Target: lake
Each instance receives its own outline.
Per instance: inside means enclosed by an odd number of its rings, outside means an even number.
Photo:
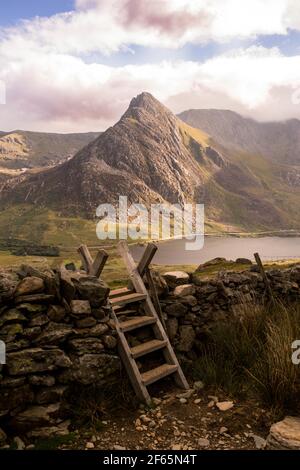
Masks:
[[[189,251],[185,249],[186,240],[182,239],[177,239],[160,242],[158,244],[158,250],[154,258],[153,263],[170,265],[181,264],[200,264],[217,257],[222,257],[231,260],[242,257],[248,258],[253,260],[253,253],[258,252],[263,260],[272,260],[296,258],[300,258],[300,237],[271,237],[249,238],[225,237],[205,237],[204,247],[201,250]],[[135,245],[130,248],[136,261],[140,258],[145,248],[139,245]]]

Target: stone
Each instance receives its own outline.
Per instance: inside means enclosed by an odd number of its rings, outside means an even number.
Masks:
[[[171,450],[173,450],[177,451],[182,449],[182,446],[179,444],[173,444],[171,448]]]
[[[66,312],[63,306],[59,305],[51,305],[48,310],[47,314],[50,320],[54,322],[58,323],[63,321],[66,315]]]
[[[270,432],[268,438],[267,436],[266,448],[270,450],[300,450],[300,418],[296,417],[286,416],[282,421],[275,423],[271,426]]]
[[[52,387],[55,383],[55,377],[54,377],[50,375],[32,375],[28,377],[28,380],[31,385],[40,387],[41,386]]]
[[[103,353],[101,354],[85,354],[78,357],[76,361],[74,359],[71,368],[60,373],[58,378],[61,383],[80,383],[78,384],[88,385],[96,383],[100,384],[108,377],[116,372],[120,370],[120,360],[118,356]]]
[[[253,437],[256,449],[261,450],[263,450],[266,446],[266,441],[265,439],[261,437],[256,435],[252,435],[252,437]]]
[[[210,441],[208,439],[204,438],[199,438],[198,441],[198,446],[201,447],[209,447],[210,443]]]
[[[181,352],[188,352],[192,349],[196,335],[193,326],[189,325],[183,325],[179,327],[179,340],[177,346],[176,344],[176,349]]]
[[[178,321],[176,317],[172,317],[167,319],[166,324],[168,336],[171,342],[174,340],[178,331]]]
[[[55,296],[41,293],[37,294],[23,295],[15,298],[15,302],[16,304],[23,303],[50,303],[55,301]]]
[[[88,300],[72,300],[70,304],[72,314],[78,316],[87,315],[85,316],[91,315],[91,308],[90,304]]]
[[[23,336],[29,340],[31,341],[38,337],[41,333],[41,327],[37,326],[35,327],[25,328],[23,331],[22,336]]]
[[[108,296],[110,290],[107,284],[103,281],[94,276],[81,275],[76,278],[72,277],[73,282],[80,298],[89,301],[92,307],[97,308],[102,306],[105,302]]]
[[[53,437],[61,436],[65,436],[69,434],[69,429],[68,429],[70,425],[71,424],[69,420],[67,420],[60,423],[56,426],[44,426],[40,428],[36,428],[26,433],[26,436],[29,438],[47,439]]]
[[[90,336],[94,336],[96,337],[101,336],[108,332],[109,330],[109,329],[108,325],[103,323],[104,324],[98,324],[90,329],[89,334]]]
[[[106,311],[102,308],[92,308],[92,315],[98,320],[104,320],[108,316]]]
[[[49,319],[47,315],[43,313],[37,315],[32,318],[29,324],[29,327],[40,327],[46,325],[48,322],[49,324]]]
[[[197,391],[199,391],[203,389],[204,387],[204,383],[201,381],[195,381],[193,385],[193,389]]]
[[[12,324],[10,324],[3,326],[0,330],[0,339],[4,340],[6,343],[12,341],[14,341],[17,335],[22,334],[23,330],[23,328],[22,324],[16,323]]]
[[[20,339],[12,342],[8,342],[6,348],[6,352],[9,352],[16,351],[30,347],[30,343],[28,340],[24,339]]]
[[[180,285],[175,288],[173,293],[175,297],[182,297],[190,295],[193,295],[195,292],[195,286],[192,284],[182,284],[184,285]]]
[[[197,311],[201,310],[200,309],[200,307],[196,305],[198,304],[197,298],[192,295],[187,295],[185,296],[180,298],[181,303],[188,306],[193,307],[197,306],[196,310]]]
[[[30,374],[38,372],[46,372],[60,368],[71,367],[71,362],[64,352],[56,348],[46,351],[40,348],[33,348],[7,354],[7,365],[8,373],[14,376]]]
[[[176,395],[177,398],[183,398],[187,399],[192,398],[190,397],[194,394],[194,390],[192,389],[186,391]]]
[[[217,402],[216,404],[217,408],[221,411],[226,411],[230,409],[234,406],[234,403],[231,401],[226,401],[222,402]]]
[[[71,349],[80,355],[84,354],[93,353],[101,353],[104,348],[104,347],[100,339],[94,338],[82,338],[80,339],[73,339],[68,342],[69,345]]]
[[[18,276],[14,273],[9,272],[2,270],[0,272],[0,304],[1,304],[9,300],[13,297],[17,284],[18,284],[19,280]]]
[[[70,272],[65,269],[64,267],[60,267],[59,271],[58,271],[60,282],[60,288],[62,297],[69,303],[74,299],[76,294],[76,290],[70,275]]]
[[[0,446],[3,446],[5,444],[7,437],[6,433],[3,431],[4,430],[0,428]]]
[[[28,321],[27,320],[27,319],[18,309],[14,308],[6,311],[1,315],[0,320],[0,327],[6,323],[19,322],[19,323]]]
[[[219,433],[222,434],[227,433],[228,429],[228,428],[223,426],[222,428],[221,426]]]
[[[185,404],[189,401],[185,398],[180,398],[179,400],[181,404]]]
[[[76,324],[77,328],[90,328],[94,327],[97,323],[96,319],[90,316],[84,318],[77,320],[76,319]]]
[[[0,384],[1,388],[15,388],[24,385],[26,378],[24,377],[6,377],[0,381]]]
[[[32,276],[33,277],[27,277],[20,281],[15,291],[15,296],[22,296],[30,294],[39,293],[44,291],[44,282],[41,278]]]
[[[43,312],[47,309],[47,307],[46,305],[42,305],[26,303],[20,303],[22,304],[18,304],[18,310],[22,311],[23,312],[27,315],[28,314],[35,314]]]
[[[167,295],[168,295],[169,290],[168,285],[166,281],[162,275],[157,271],[153,271],[152,269],[152,277],[155,287],[157,293],[159,297],[163,297]]]
[[[188,310],[188,309],[186,306],[179,302],[176,302],[166,306],[165,311],[168,315],[176,317],[181,317],[185,315]]]
[[[189,274],[185,272],[181,271],[173,271],[171,272],[167,272],[163,274],[163,276],[166,281],[168,286],[172,288],[174,288],[178,285],[183,284],[187,284],[189,280]]]
[[[44,282],[45,288],[45,292],[48,294],[59,296],[59,281],[56,275],[52,270],[48,269],[38,270],[38,269],[28,265],[22,265],[20,274],[23,278],[29,276],[37,277],[41,278]]]
[[[33,340],[33,344],[39,346],[57,345],[65,341],[72,332],[72,326],[70,325],[58,323],[50,322],[44,329],[38,337]]]
[[[35,401],[38,405],[42,405],[60,401],[67,389],[67,387],[65,386],[56,386],[54,387],[48,387],[38,390],[35,396]]]
[[[117,444],[113,446],[113,450],[122,451],[126,450],[126,447],[125,447]]]
[[[117,344],[117,340],[114,336],[108,335],[106,335],[102,337],[102,340],[106,348],[111,349],[112,349],[116,348]]]
[[[30,431],[35,428],[38,428],[42,426],[46,426],[50,424],[55,424],[56,420],[59,415],[61,407],[59,403],[55,403],[47,406],[31,406],[26,409],[15,416],[11,419],[10,426],[14,429],[21,432],[25,432]]]
[[[92,449],[96,448],[95,447],[94,443],[92,442],[87,442],[85,448],[89,450]]]
[[[22,439],[19,437],[17,436],[13,438],[13,443],[15,444],[16,448],[16,450],[24,450],[26,446]]]

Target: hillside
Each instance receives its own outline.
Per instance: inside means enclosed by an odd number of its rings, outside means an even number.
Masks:
[[[12,212],[21,214],[16,224],[19,233],[10,233],[17,238],[22,237],[22,220],[26,223],[27,231],[35,211],[47,213],[51,210],[62,218],[71,217],[86,219],[95,219],[97,205],[102,203],[117,202],[119,195],[127,195],[130,202],[155,203],[159,202],[180,203],[192,201],[205,204],[207,231],[218,231],[235,230],[244,231],[300,228],[300,216],[298,208],[300,203],[300,185],[296,166],[271,161],[270,157],[225,144],[225,136],[217,139],[208,125],[199,129],[192,127],[175,116],[149,93],[143,93],[131,101],[128,109],[117,123],[108,129],[69,160],[52,168],[19,176],[8,182],[0,184],[1,222],[9,220]],[[42,225],[47,228],[47,216]]]
[[[71,157],[91,141],[98,137],[99,133],[65,134],[44,133],[24,131],[17,130],[10,133],[0,132],[0,168],[7,169],[14,169],[44,167],[53,165],[63,161]]]
[[[207,132],[216,142],[229,149],[233,149],[245,151],[249,153],[258,154],[269,159],[274,162],[296,165],[300,165],[300,121],[296,119],[292,119],[284,122],[258,122],[252,119],[246,118],[234,112],[227,110],[203,109],[191,109],[181,113],[177,116],[189,125]]]

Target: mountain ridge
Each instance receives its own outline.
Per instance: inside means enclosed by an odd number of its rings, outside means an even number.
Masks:
[[[295,164],[296,165],[300,164],[300,120],[295,118],[282,121],[273,121],[261,122],[241,115],[231,110],[205,109],[191,109],[179,113],[178,117],[185,122],[190,125],[205,131],[210,135],[212,139],[227,148],[231,148],[261,155],[279,163]]]
[[[128,108],[116,124],[105,131],[66,162],[34,174],[24,174],[0,185],[0,206],[4,211],[16,205],[26,205],[58,211],[64,215],[84,217],[88,219],[95,218],[97,206],[102,203],[117,203],[119,195],[127,195],[130,202],[148,204],[162,202],[170,204],[192,202],[205,204],[207,226],[234,227],[242,230],[296,228],[300,228],[300,215],[298,209],[300,202],[300,184],[294,174],[294,167],[251,152],[226,144],[208,132],[208,127],[199,129],[180,119],[150,94],[144,92],[131,100]]]
[[[6,132],[0,131],[0,169],[18,170],[26,168],[31,169],[31,168],[52,166],[61,162],[71,157],[92,140],[97,137],[100,133],[71,133],[67,134],[51,133],[17,130]]]

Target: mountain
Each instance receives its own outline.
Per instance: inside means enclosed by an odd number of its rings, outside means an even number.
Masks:
[[[180,119],[148,93],[142,93],[132,100],[127,110],[119,121],[82,149],[71,159],[52,168],[30,173],[24,173],[0,185],[0,207],[2,211],[0,225],[11,219],[10,213],[18,208],[18,220],[16,226],[20,227],[26,211],[30,216],[27,221],[42,211],[53,211],[65,217],[95,218],[97,206],[102,203],[117,203],[119,195],[127,195],[130,202],[150,204],[159,202],[180,203],[192,201],[205,204],[206,226],[208,231],[218,231],[235,230],[244,231],[300,228],[300,180],[295,165],[272,161],[271,154],[265,155],[242,147],[227,141],[220,130],[219,141],[213,133],[213,121],[200,129],[191,126]],[[239,132],[248,136],[246,130]],[[225,117],[223,127],[227,126]]]
[[[12,132],[0,132],[0,169],[19,170],[23,168],[31,168],[52,166],[69,158],[76,154],[79,150],[97,137],[99,133],[58,134],[50,133],[45,133],[22,131],[17,130]]]
[[[293,165],[300,165],[300,120],[293,119],[282,122],[258,122],[252,119],[246,118],[234,112],[228,110],[202,109],[191,109],[181,113],[177,116],[189,125],[207,132],[216,142],[229,149],[235,149],[244,151],[248,153],[258,154],[275,162]]]
[[[2,188],[1,200],[17,203],[28,202],[91,217],[95,215],[96,208],[100,203],[117,201],[119,195],[128,195],[130,201],[147,203],[165,201],[172,203],[195,200],[198,191],[202,191],[204,182],[203,173],[197,160],[206,159],[212,161],[201,144],[186,132],[187,127],[182,123],[166,108],[148,93],[144,93],[132,100],[128,109],[119,121],[82,150],[72,159],[51,169],[31,175],[23,175],[16,179],[14,185],[9,184]],[[189,141],[185,144],[184,139]]]

